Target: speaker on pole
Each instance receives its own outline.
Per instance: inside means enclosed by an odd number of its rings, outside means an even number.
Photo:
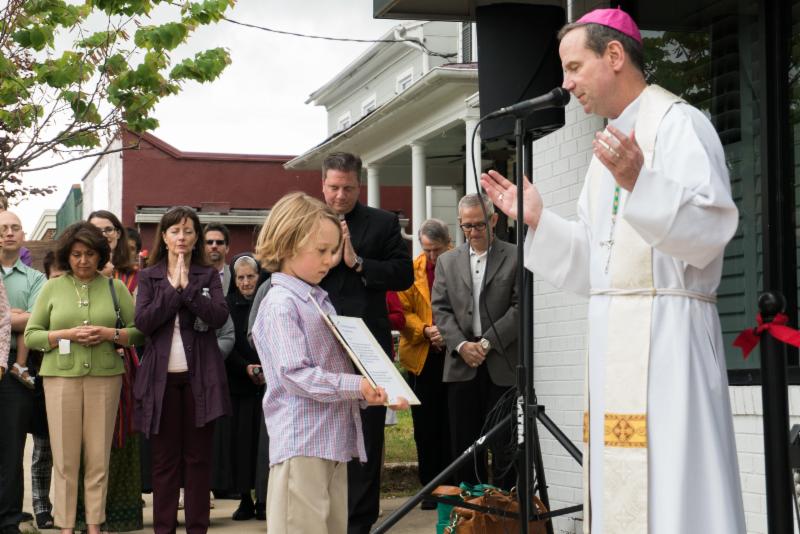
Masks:
[[[504,3],[476,7],[480,101],[480,111],[482,116],[506,106],[544,94],[562,84],[563,76],[558,50],[557,32],[566,22],[565,12],[561,7],[510,3]],[[525,128],[535,139],[563,126],[565,120],[563,107],[533,113],[525,119]],[[513,136],[514,118],[508,117],[486,121],[481,128],[481,138],[487,140]]]

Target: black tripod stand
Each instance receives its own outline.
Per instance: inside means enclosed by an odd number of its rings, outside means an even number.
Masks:
[[[523,214],[523,175],[531,176],[532,164],[532,137],[524,130],[524,117],[533,110],[513,107],[500,110],[504,114],[515,115],[516,164],[514,173],[518,191],[516,235],[517,247],[517,278],[520,313],[517,338],[521,341],[516,371],[517,381],[516,411],[517,433],[517,446],[516,459],[518,476],[517,491],[519,502],[519,514],[474,505],[449,498],[432,496],[431,492],[467,462],[471,460],[473,454],[483,449],[511,423],[511,413],[477,440],[443,471],[373,530],[374,534],[385,533],[425,498],[497,515],[520,518],[520,533],[527,534],[529,522],[541,520],[582,510],[583,506],[579,505],[541,514],[531,510],[532,495],[538,491],[540,500],[550,511],[550,505],[537,425],[540,421],[578,463],[582,464],[582,453],[545,413],[544,406],[538,404],[533,381],[533,278],[531,273],[524,268],[524,248],[525,228]],[[556,90],[550,93],[558,97],[544,107],[565,106],[569,99],[569,95]],[[482,118],[473,132],[473,140],[481,122],[493,116],[499,116],[497,112]],[[552,521],[546,521],[547,534],[553,534]]]
[[[519,288],[521,315],[518,333],[521,344],[517,370],[517,413],[518,423],[518,492],[522,533],[527,534],[529,522],[539,519],[531,510],[531,497],[538,490],[539,498],[550,511],[549,497],[541,449],[537,421],[541,422],[556,439],[578,463],[582,465],[582,453],[545,413],[545,407],[538,403],[534,383],[533,338],[533,274],[524,267],[524,243],[526,230],[524,220],[523,186],[524,176],[532,176],[532,136],[524,131],[524,115],[515,113],[515,132],[516,150],[515,183],[517,187],[517,222],[515,227],[517,246],[517,283]],[[562,515],[581,510],[583,506],[579,505],[550,512],[544,515],[553,516]],[[548,534],[553,534],[552,522],[548,521],[546,525]]]

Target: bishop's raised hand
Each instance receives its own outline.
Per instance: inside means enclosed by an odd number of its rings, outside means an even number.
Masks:
[[[481,175],[481,184],[495,206],[513,220],[517,220],[517,187],[498,172],[491,170]],[[533,229],[537,227],[543,208],[542,198],[538,190],[528,179],[524,177],[523,182],[524,189],[523,204],[523,214],[524,222]]]

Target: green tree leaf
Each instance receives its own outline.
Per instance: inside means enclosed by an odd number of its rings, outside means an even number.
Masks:
[[[195,3],[189,3],[184,9],[185,16],[184,21],[199,24],[208,24],[212,22],[217,22],[223,18],[226,10],[234,5],[234,0],[204,0],[206,1]]]
[[[59,139],[61,144],[67,147],[91,148],[99,146],[101,142],[99,136],[96,132],[78,131],[80,132],[66,132],[62,133]]]
[[[196,54],[193,59],[186,59],[177,65],[173,69],[170,74],[170,78],[174,80],[183,80],[188,79],[200,82],[208,82],[216,79],[230,62],[230,57],[228,51],[223,48],[216,48]]]
[[[134,43],[141,48],[160,51],[165,50],[172,50],[185,41],[189,31],[187,24],[174,22],[156,26],[144,26],[138,29],[134,38]]]
[[[29,47],[39,52],[48,46],[53,46],[54,34],[54,30],[52,26],[46,25],[34,25],[17,31],[12,34],[15,41],[23,47]]]

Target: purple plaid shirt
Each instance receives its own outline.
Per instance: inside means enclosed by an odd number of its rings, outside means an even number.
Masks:
[[[272,286],[260,306],[253,330],[253,337],[265,375],[267,386],[263,406],[269,437],[269,455],[271,467],[295,456],[315,457],[335,461],[346,462],[355,457],[366,463],[359,404],[361,376],[355,374],[351,361],[321,317],[311,298],[328,314],[336,313],[326,291],[317,286],[312,286],[297,278],[276,272],[272,277]]]

